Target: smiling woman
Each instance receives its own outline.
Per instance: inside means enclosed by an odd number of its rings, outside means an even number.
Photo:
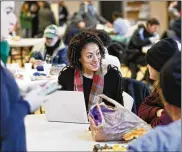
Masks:
[[[63,86],[62,90],[77,91],[82,91],[84,92],[85,102],[87,110],[88,111],[90,106],[93,105],[93,101],[94,97],[100,94],[104,94],[122,104],[123,104],[122,92],[121,81],[121,75],[117,68],[113,67],[110,64],[108,67],[107,73],[103,73],[101,66],[105,51],[104,52],[103,44],[99,38],[93,33],[89,31],[83,31],[75,36],[71,41],[68,50],[67,56],[70,63],[70,66],[65,68],[61,71],[59,76],[58,79],[59,84]],[[108,103],[106,102],[106,104],[110,104]]]

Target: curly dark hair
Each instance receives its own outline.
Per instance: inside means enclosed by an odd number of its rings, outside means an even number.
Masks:
[[[104,46],[107,47],[111,44],[112,40],[108,33],[104,30],[93,29],[89,29],[89,31],[94,32],[100,39],[103,43]]]
[[[105,52],[102,41],[99,38],[96,34],[87,30],[86,30],[84,31],[83,31],[79,33],[71,39],[70,43],[68,47],[68,49],[67,56],[71,66],[75,67],[76,68],[82,69],[82,66],[79,60],[81,56],[81,52],[85,45],[89,44],[90,43],[94,43],[98,45],[100,51],[101,57],[101,61],[104,58],[105,54]]]
[[[151,18],[147,20],[147,26],[148,24],[151,25],[160,25],[160,23],[158,19],[154,18]]]

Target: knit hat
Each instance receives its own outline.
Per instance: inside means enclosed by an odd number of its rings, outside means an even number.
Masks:
[[[165,38],[167,39],[163,39],[158,42],[151,47],[148,51],[146,57],[146,62],[153,68],[159,72],[160,72],[160,71],[163,66],[167,61],[169,59],[174,55],[177,50],[178,52],[178,47],[176,42],[173,39],[169,38]]]
[[[160,81],[160,85],[162,89],[164,97],[165,97],[167,103],[174,105],[180,108],[181,108],[181,52],[176,52],[174,56],[169,60],[168,61],[164,66],[161,71]]]
[[[52,24],[52,25],[47,26],[44,32],[44,37],[49,38],[54,38],[59,35],[59,31],[57,26]]]

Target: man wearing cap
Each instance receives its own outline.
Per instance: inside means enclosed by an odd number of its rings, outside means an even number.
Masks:
[[[166,63],[162,69],[161,73],[160,82],[161,89],[160,90],[160,96],[166,110],[172,119],[174,121],[168,125],[164,126],[161,126],[157,127],[142,137],[130,143],[128,147],[129,151],[139,152],[140,151],[170,151],[181,151],[181,52],[176,52],[176,54]]]
[[[32,54],[31,57],[30,62],[36,65],[40,65],[43,64],[44,61],[48,63],[57,64],[63,64],[67,65],[68,63],[66,53],[67,55],[65,46],[63,42],[59,36],[58,27],[55,25],[50,25],[45,29],[44,34],[45,42],[41,44],[35,45],[32,50]]]

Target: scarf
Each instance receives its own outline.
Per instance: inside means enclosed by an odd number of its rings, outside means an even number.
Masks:
[[[90,94],[89,96],[88,109],[90,109],[90,107],[96,103],[97,99],[96,100],[97,95],[99,95],[103,93],[104,81],[104,77],[100,70],[96,71],[93,77],[93,81]],[[74,76],[74,91],[83,91],[81,92],[85,91],[83,89],[83,76],[82,72],[78,69],[75,69]]]

